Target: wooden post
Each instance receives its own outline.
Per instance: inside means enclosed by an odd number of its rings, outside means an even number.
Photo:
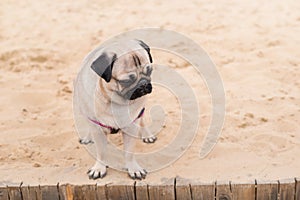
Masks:
[[[108,200],[116,200],[114,199],[121,200],[135,200],[134,187],[133,183],[132,185],[114,184],[107,184],[106,187],[106,196]]]
[[[288,179],[290,180],[283,180],[279,181],[279,195],[281,200],[293,199],[292,200],[295,198],[295,189],[296,181],[294,180]]]
[[[176,199],[179,200],[192,200],[192,197],[190,185],[190,180],[185,179],[178,177],[176,179],[175,177],[176,189]]]
[[[34,200],[36,199],[36,195],[34,193],[34,195],[30,193],[30,187],[28,186],[23,186],[23,184],[20,188],[22,193],[23,199],[24,200]]]
[[[268,182],[259,181],[258,183],[257,181],[257,200],[277,200],[278,196],[278,190],[279,184],[278,186],[278,181],[274,181]]]
[[[96,188],[96,199],[99,200],[104,200],[108,199],[106,197],[106,188],[105,184],[103,184],[97,183]]]
[[[136,200],[151,200],[149,199],[148,186],[145,181],[137,181],[135,184],[135,190]]]
[[[41,196],[39,190],[40,190],[39,186],[23,186],[23,184],[20,188],[22,193],[23,199],[24,200],[34,200],[41,199]]]
[[[192,199],[195,200],[206,200],[215,199],[215,192],[216,188],[215,187],[215,183],[208,184],[204,184],[199,181],[193,181],[190,183]]]
[[[243,184],[235,184],[231,183],[231,187],[232,195],[234,200],[255,200],[255,183],[253,180],[253,183]]]
[[[218,183],[217,181],[216,186],[216,199],[219,200],[232,200],[233,198],[233,196],[231,188],[231,183],[229,182],[222,183],[224,182]]]
[[[73,195],[74,200],[78,199],[83,200],[96,199],[96,186],[94,185],[81,185],[77,186],[74,186],[74,191]]]
[[[59,192],[60,200],[73,200],[74,198],[74,186],[69,184],[64,184],[66,185],[60,185],[59,188]]]
[[[22,200],[22,196],[21,192],[20,187],[12,186],[8,186],[7,191],[8,189],[8,195],[10,200]]]
[[[5,200],[9,200],[8,191],[6,186],[2,186],[1,184],[0,189],[0,199],[3,200],[1,199]]]
[[[300,200],[300,178],[295,178],[296,183],[295,192],[295,196],[296,198],[294,199],[299,200]]]
[[[168,180],[164,180],[162,183],[153,185],[151,184],[148,185],[149,198],[152,200],[156,200],[157,199],[162,200],[166,200],[175,199],[174,182],[176,180],[172,179],[166,179]]]
[[[42,200],[59,200],[59,193],[57,185],[55,186],[51,185],[53,186],[41,186],[39,187],[41,192]]]

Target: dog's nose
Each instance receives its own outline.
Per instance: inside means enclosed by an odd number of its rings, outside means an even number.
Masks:
[[[149,83],[145,86],[145,90],[147,93],[151,93],[152,91],[152,85],[153,84]]]
[[[149,80],[143,79],[142,78],[139,82],[139,88],[143,91],[147,93],[151,93],[152,91],[152,85]]]

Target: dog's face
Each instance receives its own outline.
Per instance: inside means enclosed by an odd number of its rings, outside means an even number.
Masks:
[[[91,67],[100,77],[104,79],[106,83],[105,85],[106,89],[117,94],[126,100],[134,100],[152,92],[151,76],[152,68],[152,59],[149,47],[143,42],[139,40],[131,41],[129,46],[125,48],[126,50],[124,54],[118,55],[113,49],[105,51],[93,62]],[[130,45],[132,46],[133,50],[130,50]]]

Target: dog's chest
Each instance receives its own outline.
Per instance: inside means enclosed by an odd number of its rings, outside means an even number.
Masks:
[[[121,105],[114,102],[109,102],[107,101],[105,102],[98,99],[95,102],[95,110],[96,118],[102,122],[110,126],[119,128],[126,127],[133,123],[144,107],[145,105],[145,97],[142,97],[128,104],[123,104]]]

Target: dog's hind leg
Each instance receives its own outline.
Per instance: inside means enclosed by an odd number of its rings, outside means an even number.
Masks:
[[[94,143],[92,139],[92,135],[90,131],[86,136],[79,139],[79,143],[85,145]]]
[[[144,117],[141,117],[140,122],[141,127],[140,130],[142,139],[144,143],[154,143],[157,139],[157,137],[151,133],[149,129],[146,126],[144,121]]]

